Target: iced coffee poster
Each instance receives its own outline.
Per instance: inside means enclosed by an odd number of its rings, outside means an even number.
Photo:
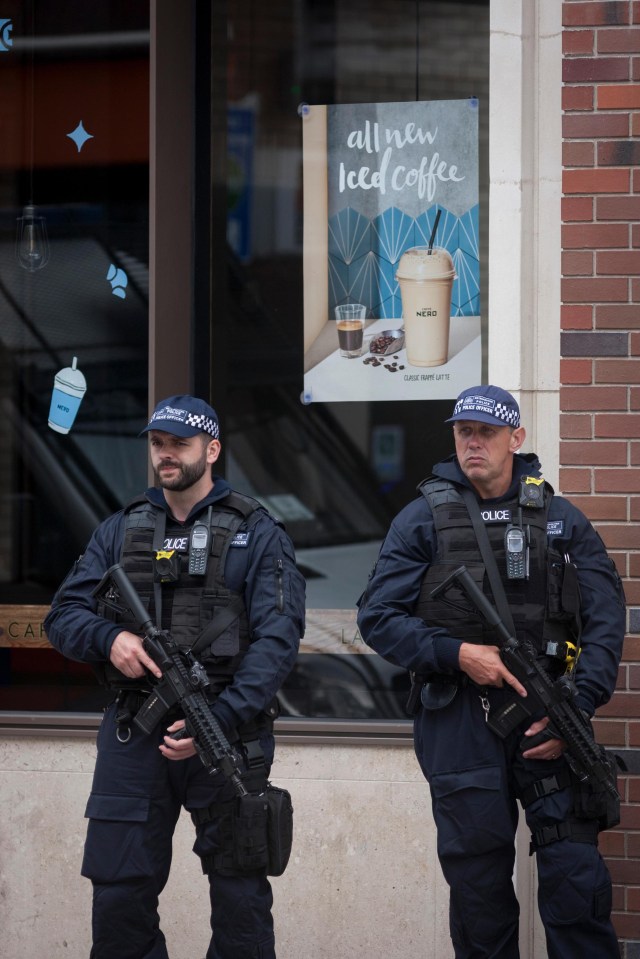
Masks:
[[[478,222],[478,101],[462,100],[302,107],[304,198],[304,401],[449,399],[481,379],[480,290]]]

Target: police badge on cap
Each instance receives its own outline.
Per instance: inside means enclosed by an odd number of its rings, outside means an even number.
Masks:
[[[219,425],[217,415],[214,409],[203,400],[189,395],[176,395],[163,400],[158,403],[147,426],[141,431],[140,435],[154,429],[186,438],[195,436],[202,432],[208,433],[215,439],[219,439]]]
[[[448,423],[460,420],[480,421],[494,425],[509,426],[517,429],[520,425],[520,412],[518,404],[514,397],[507,391],[492,385],[482,385],[469,388],[461,393],[456,401],[452,416],[444,422]]]

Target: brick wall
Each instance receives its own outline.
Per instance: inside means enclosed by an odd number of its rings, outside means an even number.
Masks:
[[[640,959],[640,495],[640,237],[640,0],[563,0],[563,93],[562,315],[560,488],[593,520],[623,576],[629,611],[628,629],[616,695],[596,718],[597,737],[625,758],[630,773],[619,778],[624,800],[621,826],[601,836],[601,846],[614,880],[614,919],[624,959]]]

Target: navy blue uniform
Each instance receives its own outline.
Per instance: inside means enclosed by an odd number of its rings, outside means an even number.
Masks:
[[[512,883],[515,832],[518,818],[516,799],[534,781],[561,771],[566,775],[566,761],[525,760],[518,745],[530,719],[503,741],[489,729],[478,689],[469,682],[445,708],[432,710],[421,707],[415,719],[414,736],[416,755],[430,787],[437,831],[439,858],[450,889],[450,929],[457,959],[518,959],[518,906]],[[394,664],[420,674],[457,672],[461,641],[441,626],[433,627],[414,613],[427,567],[436,562],[438,546],[433,513],[422,495],[401,511],[391,525],[359,608],[358,623],[365,642]],[[624,600],[618,576],[600,539],[584,515],[568,501],[554,495],[550,505],[547,526],[548,542],[576,564],[581,593],[582,649],[574,672],[579,704],[590,715],[610,698],[615,687],[625,628]],[[545,927],[549,959],[612,959],[620,954],[611,921],[611,881],[594,842],[579,842],[564,838],[536,849],[539,880],[539,910]],[[526,819],[533,832],[543,826],[565,823],[570,816],[573,800],[569,786],[537,799],[526,806]],[[481,500],[484,511],[514,497],[521,475],[540,475],[537,457],[515,455],[512,488],[499,500]],[[471,487],[453,456],[434,467],[434,475],[460,486]],[[511,693],[509,689],[489,688],[486,692],[492,709],[499,707]]]
[[[130,724],[131,738],[116,733],[117,703],[107,708],[98,735],[98,757],[86,815],[89,821],[82,871],[94,884],[92,959],[168,959],[164,937],[159,928],[158,898],[169,876],[172,835],[182,806],[190,812],[232,800],[235,792],[220,773],[211,776],[196,757],[179,762],[166,760],[159,751],[167,722],[149,737]],[[287,534],[265,511],[259,510],[240,531],[228,550],[224,574],[227,587],[243,595],[250,632],[250,645],[230,684],[221,693],[211,709],[227,734],[254,720],[266,710],[294,664],[304,627],[304,580],[296,568],[293,547]],[[110,646],[123,627],[97,616],[93,591],[109,567],[120,561],[126,514],[121,510],[101,524],[54,598],[45,626],[50,643],[67,657],[99,666],[109,659]],[[275,959],[270,884],[264,874],[226,875],[209,868],[213,933],[206,959]],[[220,815],[198,825],[194,851],[206,861],[219,851],[229,818],[223,807]],[[217,477],[212,492],[193,509],[183,526],[188,531],[196,518],[206,517],[207,507],[231,492],[227,482]],[[260,738],[268,771],[273,757],[273,738],[268,725]],[[145,497],[160,509],[168,510],[161,490],[149,489]]]

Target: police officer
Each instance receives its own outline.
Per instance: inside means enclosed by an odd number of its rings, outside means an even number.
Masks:
[[[271,888],[265,870],[243,871],[235,866],[232,827],[235,791],[220,772],[210,775],[197,757],[191,737],[175,738],[185,723],[178,710],[158,724],[156,734],[146,735],[131,721],[161,674],[132,626],[97,605],[93,592],[110,566],[120,562],[156,620],[181,644],[195,650],[209,677],[213,715],[243,756],[248,782],[263,788],[275,752],[272,730],[277,691],[292,668],[304,628],[304,580],[296,568],[292,542],[278,523],[253,499],[233,491],[225,480],[211,473],[221,449],[217,414],[205,401],[182,394],[159,402],[146,429],[156,486],[101,524],[56,594],[44,626],[51,644],[71,659],[91,663],[115,694],[99,729],[97,761],[86,815],[89,821],[81,873],[93,882],[93,959],[165,959],[168,955],[158,916],[158,898],[169,875],[172,837],[182,805],[191,813],[196,829],[195,850],[210,884],[212,936],[206,959],[275,959]]]
[[[359,606],[358,622],[364,640],[386,659],[413,672],[417,703],[413,736],[417,758],[430,786],[440,862],[450,890],[450,931],[457,959],[518,959],[518,905],[512,884],[518,799],[524,808],[538,865],[539,903],[550,959],[619,959],[619,949],[611,921],[611,880],[597,849],[597,833],[602,824],[589,802],[584,803],[563,753],[565,744],[548,729],[548,717],[532,714],[501,738],[491,728],[492,717],[506,717],[526,691],[501,660],[495,638],[470,606],[442,590],[450,573],[464,564],[495,606],[500,592],[518,637],[532,641],[548,674],[556,679],[575,663],[573,671],[579,707],[590,717],[614,692],[625,627],[624,598],[620,580],[599,536],[582,513],[541,479],[538,457],[519,453],[525,437],[515,397],[497,386],[475,386],[460,393],[451,417],[456,453],[434,467],[432,476],[419,486],[420,496],[403,509],[392,523]],[[489,566],[493,569],[495,589],[490,586]]]

